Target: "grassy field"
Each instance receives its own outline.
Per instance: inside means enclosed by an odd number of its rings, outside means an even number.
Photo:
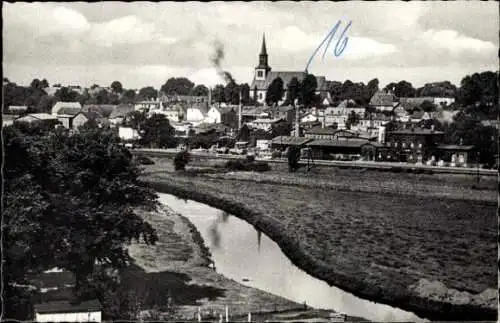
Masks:
[[[289,174],[279,168],[267,173],[220,173],[189,176],[172,173],[167,160],[148,167],[149,174],[144,177],[148,182],[157,184],[157,188],[207,203],[242,217],[259,228],[279,244],[292,261],[310,273],[357,295],[403,308],[434,319],[491,319],[496,316],[496,293],[492,292],[497,286],[496,258],[497,254],[496,235],[496,179],[482,179],[478,184],[472,176],[396,174],[355,170],[341,170],[318,168],[312,173]]]

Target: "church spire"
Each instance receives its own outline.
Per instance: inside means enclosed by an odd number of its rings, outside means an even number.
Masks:
[[[260,55],[267,55],[266,45],[265,40],[265,35],[263,32],[263,37],[261,51]]]

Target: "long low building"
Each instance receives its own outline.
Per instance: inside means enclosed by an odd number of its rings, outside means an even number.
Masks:
[[[313,158],[320,159],[332,159],[336,155],[342,155],[337,158],[355,158],[357,159],[362,158],[365,160],[373,161],[378,160],[379,150],[387,148],[380,143],[361,139],[339,139],[335,140],[327,139],[316,139],[305,144],[307,147],[311,148]]]

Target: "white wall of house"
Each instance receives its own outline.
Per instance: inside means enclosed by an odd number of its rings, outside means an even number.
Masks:
[[[300,122],[311,122],[318,121],[318,118],[316,116],[312,114],[309,114],[305,116],[300,119]]]
[[[58,116],[57,118],[67,130],[68,129],[70,128],[70,123],[71,117],[62,116]]]
[[[138,131],[134,129],[129,127],[119,127],[119,137],[123,140],[127,140],[138,139],[139,137]]]
[[[267,131],[271,130],[272,126],[273,125],[280,121],[280,119],[257,119],[247,124],[250,126],[254,128],[259,129],[266,131]]]
[[[42,313],[44,314],[36,313],[35,316],[35,321],[38,322],[97,322],[101,322],[102,318],[102,315],[101,311],[95,311],[91,312],[87,312],[67,313]]]
[[[325,126],[330,126],[336,123],[338,127],[338,129],[344,129],[346,128],[345,124],[347,120],[348,116],[346,115],[330,115],[326,114],[324,118]]]
[[[188,108],[187,110],[187,114],[186,118],[188,122],[200,122],[204,120],[205,118],[205,117],[201,111],[197,108]]]
[[[79,113],[73,119],[72,123],[73,129],[79,129],[77,128],[83,125],[87,122],[88,122],[88,118],[84,115],[85,114]]]
[[[455,102],[455,98],[437,98],[437,97],[433,99],[435,105],[439,106],[442,104],[440,103],[445,103],[446,105],[450,105]]]
[[[206,122],[211,123],[221,123],[221,113],[215,107],[211,107],[207,114],[206,121]]]

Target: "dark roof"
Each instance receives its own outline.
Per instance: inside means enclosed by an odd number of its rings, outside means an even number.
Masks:
[[[89,120],[95,120],[99,119],[103,117],[100,113],[93,111],[82,111],[81,113]]]
[[[363,144],[362,145],[362,146],[367,145],[371,145],[375,147],[380,148],[385,147],[385,145],[381,144],[381,143],[373,141],[368,141],[370,142],[367,142]]]
[[[287,136],[279,136],[272,139],[272,144],[276,144],[293,145],[303,145],[313,140],[310,138],[299,137]]]
[[[382,91],[377,91],[372,97],[370,101],[370,105],[373,106],[393,106],[395,101],[396,101],[394,95],[386,93]]]
[[[466,146],[462,145],[446,145],[442,144],[437,146],[437,149],[444,150],[449,150],[464,151],[471,150],[475,147],[471,145]]]
[[[96,112],[103,116],[104,117],[109,117],[112,112],[116,109],[117,105],[105,104],[101,104],[103,105],[84,105],[82,109],[82,111],[86,111],[84,112],[91,111]]]
[[[274,79],[279,77],[282,79],[285,90],[292,78],[296,77],[299,82],[303,80],[307,74],[303,71],[270,71],[267,75],[266,80],[256,80],[254,79],[251,85],[251,91],[256,87],[261,90],[267,89]],[[325,76],[316,76],[317,86],[317,91],[327,91],[327,84]]]
[[[373,143],[366,140],[360,139],[351,139],[335,140],[321,139],[317,139],[310,142],[306,144],[309,146],[316,146],[337,147],[360,147],[365,144],[370,143],[368,144],[373,144]]]
[[[102,308],[102,306],[98,300],[90,300],[88,301],[84,301],[78,304],[73,304],[69,301],[55,301],[38,304],[35,304],[35,312],[40,314],[45,313],[73,313],[77,312],[100,311]]]
[[[113,110],[109,116],[110,120],[111,119],[119,117],[123,117],[134,110],[134,105],[130,104],[120,104]]]
[[[33,283],[33,284],[40,288],[64,287],[65,285],[74,284],[75,282],[75,275],[68,271],[63,271],[61,272],[49,272],[43,273],[29,280]]]
[[[267,108],[263,107],[260,107],[253,106],[249,107],[243,107],[242,110],[242,116],[259,116],[263,113],[267,113]]]
[[[231,106],[224,107],[220,107],[216,105],[212,107],[214,107],[217,111],[219,111],[220,114],[223,114],[228,113],[232,111],[235,112],[234,108]]]
[[[294,110],[293,106],[289,105],[287,106],[280,106],[265,108],[265,111],[268,112],[276,112],[283,113]]]
[[[436,135],[441,135],[445,133],[441,131],[439,131],[428,129],[418,128],[416,129],[407,129],[401,130],[389,131],[388,134],[399,134],[403,135],[408,134],[429,135],[435,134]]]
[[[73,116],[79,113],[82,109],[78,107],[64,107],[60,109],[57,112],[58,115],[73,115]]]
[[[420,119],[424,116],[424,112],[420,110],[416,110],[411,114],[411,118],[414,119]]]
[[[339,130],[337,129],[326,127],[324,128],[320,127],[316,127],[309,129],[305,130],[305,133],[310,134],[330,134],[332,135],[334,134]]]

